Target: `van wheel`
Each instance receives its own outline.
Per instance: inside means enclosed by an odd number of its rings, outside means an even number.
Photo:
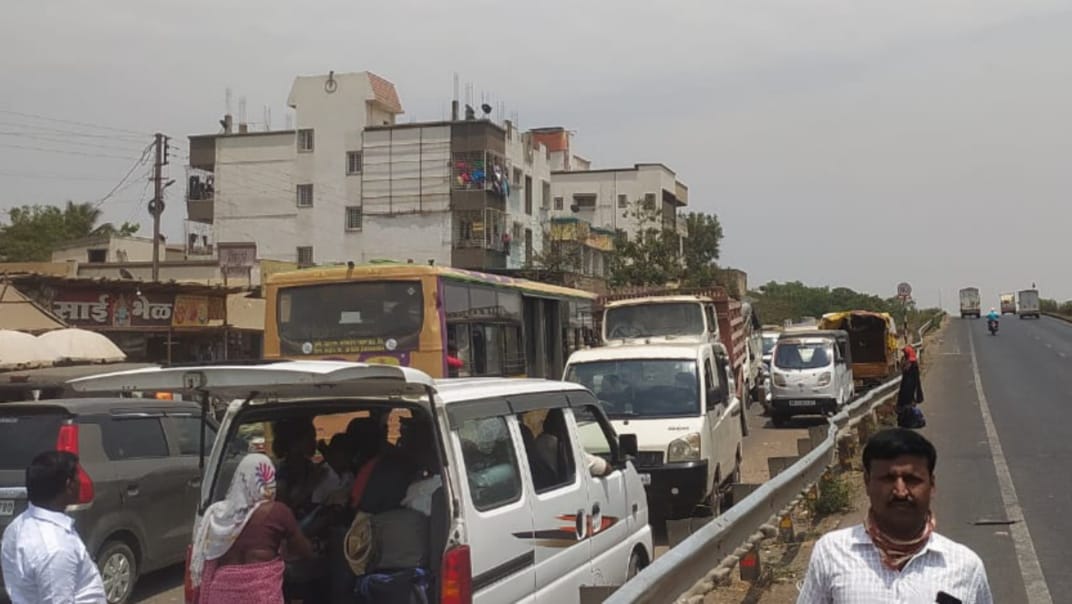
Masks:
[[[627,579],[631,579],[647,566],[647,559],[641,550],[634,550],[630,557],[628,568],[628,575]]]
[[[137,564],[135,556],[130,547],[121,541],[109,541],[102,548],[98,557],[98,567],[103,583],[108,604],[123,604],[128,601],[137,578]]]

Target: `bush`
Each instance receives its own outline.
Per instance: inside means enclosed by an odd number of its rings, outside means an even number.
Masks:
[[[818,497],[814,501],[810,502],[813,514],[818,515],[826,515],[844,512],[850,510],[851,498],[851,490],[847,478],[842,474],[829,473],[820,480]]]

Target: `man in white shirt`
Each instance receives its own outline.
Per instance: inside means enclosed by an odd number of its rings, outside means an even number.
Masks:
[[[2,541],[2,571],[6,589],[13,604],[98,604],[107,601],[99,572],[74,527],[73,519],[65,514],[66,507],[79,499],[78,456],[67,452],[49,451],[35,456],[26,472],[26,485],[29,501],[28,508],[4,530]]]
[[[935,485],[936,449],[926,438],[914,430],[897,428],[879,432],[870,439],[863,452],[864,478],[871,506],[864,524],[828,533],[817,542],[812,553],[805,581],[797,604],[822,604],[928,602],[947,604],[993,604],[984,564],[972,550],[934,532],[936,521],[929,505]]]

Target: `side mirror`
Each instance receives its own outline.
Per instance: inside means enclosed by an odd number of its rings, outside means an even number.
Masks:
[[[638,447],[638,440],[636,434],[619,434],[619,453],[622,462],[637,457],[639,452]]]
[[[721,404],[725,402],[725,398],[721,389],[715,389],[708,392],[707,397],[707,401],[708,405],[712,405]]]

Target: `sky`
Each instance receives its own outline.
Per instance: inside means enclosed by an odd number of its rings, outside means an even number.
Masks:
[[[1072,0],[810,0],[586,1],[494,2],[487,0],[361,2],[357,1],[189,0],[180,6],[155,0],[52,0],[7,6],[0,32],[0,212],[25,203],[99,202],[107,221],[139,220],[149,234],[147,166],[134,168],[155,131],[172,136],[175,151],[163,231],[174,241],[182,238],[184,162],[187,135],[216,132],[231,88],[233,112],[245,97],[247,120],[261,130],[268,106],[274,129],[286,126],[286,97],[294,76],[370,70],[396,83],[408,121],[446,118],[455,76],[472,85],[476,96],[517,116],[521,128],[560,125],[575,131],[574,148],[600,168],[662,161],[690,187],[690,210],[717,213],[725,229],[721,263],[746,270],[752,285],[774,280],[841,286],[892,297],[898,282],[910,282],[919,305],[955,307],[958,288],[973,285],[996,304],[998,293],[1037,284],[1044,298],[1072,299],[1062,242],[1068,239],[1072,206],[1065,202],[1072,174]]]

